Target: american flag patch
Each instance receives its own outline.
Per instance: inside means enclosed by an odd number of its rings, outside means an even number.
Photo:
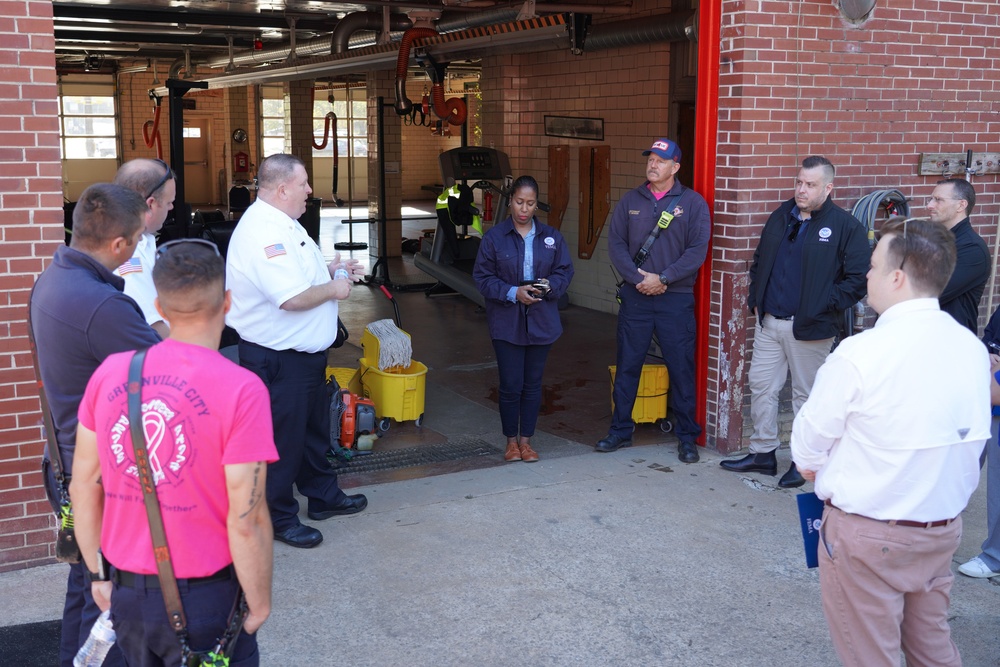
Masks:
[[[130,273],[142,272],[143,270],[141,260],[137,258],[131,258],[120,266],[117,271],[120,276],[124,276]]]
[[[265,247],[265,256],[269,259],[287,254],[283,244],[279,243]]]

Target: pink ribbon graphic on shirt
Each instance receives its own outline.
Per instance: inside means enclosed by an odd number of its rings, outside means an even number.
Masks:
[[[154,484],[158,484],[165,476],[162,465],[159,461],[157,453],[167,430],[166,423],[163,415],[151,409],[142,415],[142,424],[147,443],[148,457],[153,474]]]

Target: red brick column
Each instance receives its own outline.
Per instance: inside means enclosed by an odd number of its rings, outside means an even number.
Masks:
[[[746,312],[747,273],[761,228],[771,210],[792,196],[793,179],[803,158],[815,154],[826,155],[837,168],[833,200],[846,209],[874,190],[898,188],[910,199],[911,215],[926,215],[925,200],[942,174],[917,175],[920,153],[996,152],[1000,126],[1000,46],[995,37],[1000,21],[996,12],[986,12],[988,3],[922,3],[915,0],[878,4],[868,22],[854,26],[840,16],[835,3],[723,0],[720,104],[716,192],[708,428],[709,440],[723,453],[740,449],[749,424],[746,376],[751,360],[753,326]],[[993,250],[1000,211],[1000,180],[995,173],[974,178],[978,201],[971,222]],[[985,295],[981,304],[981,325],[989,313]],[[791,422],[780,423],[785,438]],[[790,414],[790,400],[781,409]]]
[[[48,562],[53,554],[54,522],[44,494],[40,469],[42,450],[41,416],[28,344],[25,312],[31,286],[63,237],[61,173],[52,11],[52,4],[45,0],[0,1],[0,66],[4,70],[0,90],[0,509],[0,572]]]

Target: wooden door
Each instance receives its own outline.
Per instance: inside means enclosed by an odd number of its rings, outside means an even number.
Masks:
[[[211,143],[210,130],[211,124],[209,118],[185,117],[184,122],[184,178],[185,198],[189,203],[200,204],[216,203],[213,186],[215,179],[211,177],[210,150]]]

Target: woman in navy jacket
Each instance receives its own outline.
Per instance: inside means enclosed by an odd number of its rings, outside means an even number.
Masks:
[[[567,244],[559,231],[538,221],[534,216],[538,201],[538,184],[531,176],[522,176],[513,183],[509,216],[486,232],[480,245],[473,273],[478,288],[485,298],[487,320],[497,359],[499,374],[499,407],[503,432],[507,439],[505,461],[537,462],[539,456],[530,445],[541,402],[542,376],[549,349],[562,332],[557,303],[568,287],[574,273]]]

